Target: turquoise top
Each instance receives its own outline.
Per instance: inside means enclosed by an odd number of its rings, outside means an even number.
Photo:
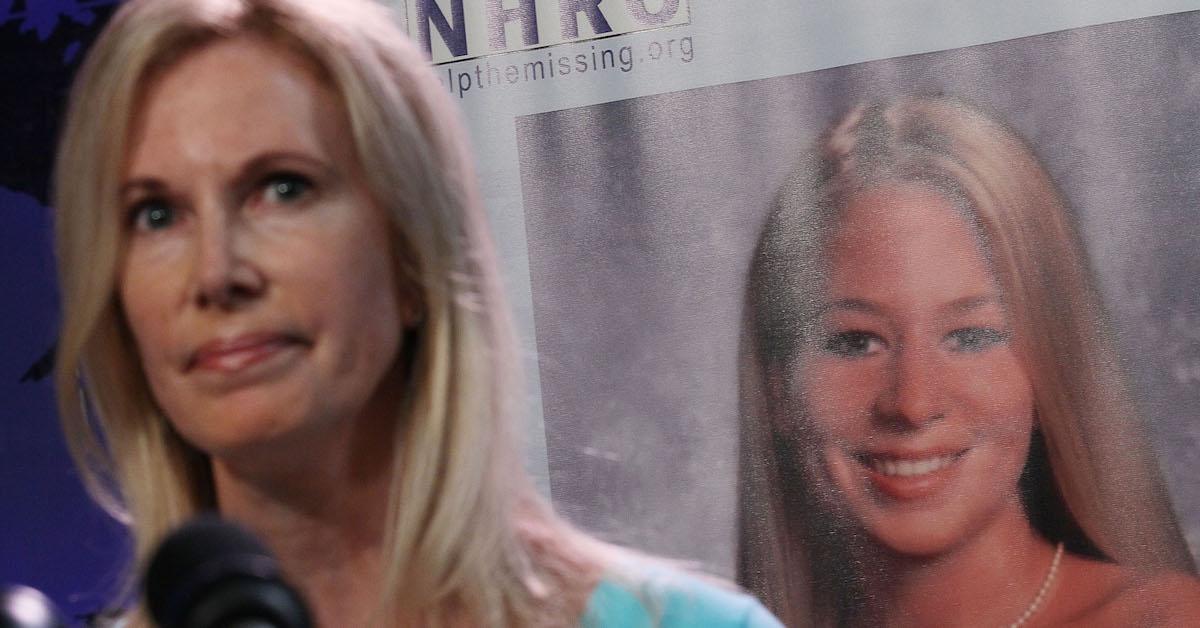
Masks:
[[[592,594],[580,624],[581,628],[781,628],[782,624],[755,599],[744,594],[722,588],[674,571],[655,569],[649,576],[642,575],[637,583],[627,583],[617,578],[607,577],[601,580]]]

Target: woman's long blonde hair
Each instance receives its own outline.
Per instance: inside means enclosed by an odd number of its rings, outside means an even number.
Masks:
[[[1027,515],[1042,534],[1074,550],[1138,568],[1194,570],[1171,510],[1168,495],[1124,378],[1086,253],[1065,200],[1028,145],[1015,132],[978,109],[955,99],[935,97],[856,106],[829,130],[780,189],[756,249],[749,276],[743,339],[738,579],[789,626],[832,624],[855,604],[854,568],[837,549],[842,542],[820,502],[830,496],[813,495],[807,488],[799,446],[774,429],[770,415],[805,421],[803,408],[786,408],[769,381],[800,369],[796,352],[816,314],[826,263],[823,249],[845,203],[856,193],[881,184],[912,183],[930,187],[956,203],[975,225],[1001,287],[1014,335],[1014,346],[1033,385],[1037,428],[1021,484]]]
[[[390,212],[397,278],[403,292],[419,299],[423,317],[413,336],[405,406],[395,420],[395,456],[386,529],[385,586],[380,611],[414,613],[428,626],[465,620],[482,625],[573,624],[600,565],[591,542],[552,515],[524,473],[513,431],[521,409],[512,394],[523,389],[515,374],[511,333],[465,138],[450,102],[419,51],[403,36],[386,10],[367,2],[303,0],[133,0],[119,10],[88,55],[74,87],[56,167],[54,199],[63,320],[55,375],[60,413],[71,451],[94,498],[132,529],[137,567],[164,534],[197,512],[216,508],[208,460],[173,431],[154,402],[114,289],[122,244],[118,193],[133,116],[147,82],[189,52],[217,40],[246,36],[265,38],[308,59],[343,101],[357,157],[372,196]]]

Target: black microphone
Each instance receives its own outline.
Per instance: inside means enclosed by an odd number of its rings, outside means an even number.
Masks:
[[[312,628],[309,611],[298,593],[282,579],[277,562],[267,549],[250,533],[231,523],[213,516],[205,516],[193,520],[169,535],[154,553],[144,580],[147,605],[155,622],[163,628]]]
[[[0,628],[65,628],[66,624],[56,606],[41,592],[31,587],[20,585],[9,585],[0,590]]]

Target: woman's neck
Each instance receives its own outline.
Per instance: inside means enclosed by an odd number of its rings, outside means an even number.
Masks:
[[[901,556],[868,541],[857,557],[859,564],[870,566],[861,576],[865,603],[851,624],[896,627],[938,625],[947,626],[1008,625],[1020,617],[1037,595],[1052,561],[1055,548],[1030,526],[1019,505],[1015,504],[973,538],[938,556],[924,557]]]
[[[379,604],[383,577],[383,541],[392,464],[391,437],[365,438],[349,429],[346,434],[323,434],[323,442],[287,447],[289,455],[281,456],[279,447],[262,456],[214,458],[212,464],[217,503],[222,516],[242,524],[261,538],[277,557],[287,580],[302,593],[318,626],[368,625],[368,614]]]

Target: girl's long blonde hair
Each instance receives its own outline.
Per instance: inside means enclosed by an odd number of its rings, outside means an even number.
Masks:
[[[838,222],[841,209],[854,194],[881,184],[913,183],[930,187],[956,203],[975,225],[1001,287],[1014,333],[1014,346],[1033,385],[1037,428],[1021,484],[1027,515],[1042,534],[1076,552],[1105,557],[1120,564],[1145,569],[1195,570],[1174,518],[1164,484],[1125,381],[1086,252],[1064,198],[1021,136],[982,111],[953,98],[910,98],[853,108],[822,137],[813,153],[803,158],[779,191],[755,253],[749,277],[743,338],[738,579],[789,626],[830,624],[855,604],[854,570],[837,546],[842,542],[820,501],[830,498],[808,491],[799,446],[774,429],[770,415],[805,421],[803,408],[786,408],[768,382],[802,368],[796,352],[816,314],[825,269],[824,241]]]
[[[379,612],[415,614],[427,626],[466,620],[479,625],[558,625],[574,623],[600,568],[600,547],[553,516],[522,468],[514,431],[521,407],[512,394],[523,389],[515,374],[511,331],[464,134],[446,94],[415,47],[398,30],[390,13],[368,2],[344,0],[132,0],[118,11],[86,58],[73,90],[55,174],[56,230],[63,317],[55,377],[60,413],[70,448],[93,497],[132,529],[137,567],[166,532],[198,512],[216,508],[208,459],[176,435],[154,401],[114,291],[122,243],[118,194],[133,115],[146,84],[182,56],[213,41],[244,36],[262,37],[305,57],[342,99],[356,153],[371,195],[390,212],[396,271],[401,292],[420,301],[423,317],[412,338],[405,404],[395,421],[395,452],[385,543],[385,596]]]

